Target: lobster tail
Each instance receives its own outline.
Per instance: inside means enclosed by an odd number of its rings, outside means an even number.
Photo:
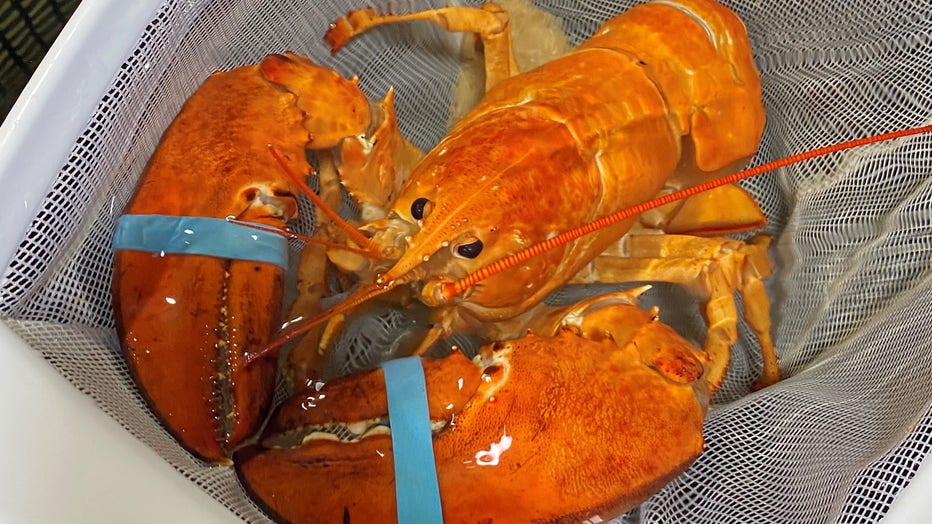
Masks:
[[[761,95],[761,84],[744,25],[734,13],[718,3],[699,0],[665,0],[644,4],[610,19],[596,35],[581,45],[579,49],[606,49],[635,57],[666,99],[681,136],[690,137],[695,147],[695,163],[701,171],[714,171],[750,156],[756,151],[763,132],[765,117]]]

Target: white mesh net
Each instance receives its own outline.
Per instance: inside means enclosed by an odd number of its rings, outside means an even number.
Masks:
[[[774,335],[786,380],[764,391],[749,395],[748,386],[759,368],[752,336],[743,328],[728,379],[707,419],[707,450],[694,466],[628,517],[650,522],[877,522],[932,447],[932,304],[932,136],[920,136],[860,149],[787,168],[746,183],[767,214],[778,270],[768,283],[774,306]],[[269,52],[296,50],[347,75],[359,74],[364,89],[373,99],[395,85],[402,131],[420,147],[432,146],[444,133],[459,41],[423,23],[372,31],[332,58],[320,37],[330,22],[360,4],[352,1],[166,1],[140,36],[137,47],[116,74],[3,277],[0,314],[6,323],[126,428],[245,521],[264,521],[262,513],[245,497],[229,469],[204,467],[179,448],[150,414],[126,371],[115,336],[109,294],[112,234],[117,216],[163,131],[187,97],[210,72],[256,61]],[[859,136],[928,123],[932,114],[932,5],[926,0],[883,2],[836,0],[726,1],[747,24],[762,77],[769,123],[755,163]],[[632,5],[627,1],[544,0],[537,4],[561,18],[574,45],[592,33],[604,19]],[[664,315],[675,326],[694,323],[694,314]]]

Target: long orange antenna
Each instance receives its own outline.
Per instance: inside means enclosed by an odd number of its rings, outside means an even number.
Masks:
[[[443,300],[447,301],[483,280],[520,264],[551,249],[564,245],[583,236],[644,212],[708,190],[749,178],[793,164],[841,151],[888,140],[925,133],[932,131],[932,124],[916,128],[896,131],[870,137],[856,139],[805,152],[767,163],[665,195],[606,216],[572,229],[495,261],[456,281],[441,284],[440,293]]]
[[[351,225],[342,218],[333,210],[295,173],[291,169],[273,146],[269,143],[268,147],[271,154],[278,163],[283,171],[298,185],[309,199],[319,208],[342,230],[346,233],[351,240],[363,248],[368,255],[373,256],[377,256],[371,247],[369,239],[363,235]]]
[[[449,300],[481,281],[524,262],[542,253],[630,217],[684,198],[728,184],[733,183],[793,164],[844,150],[903,137],[932,132],[932,124],[921,127],[893,132],[849,141],[824,147],[770,162],[663,196],[611,214],[563,233],[498,260],[456,281],[442,284],[440,290],[443,300]],[[315,317],[298,322],[294,328],[271,342],[247,354],[245,361],[247,365],[256,360],[266,357],[285,344],[336,315],[348,311],[365,302],[392,289],[394,285],[372,285],[356,291],[341,303]]]

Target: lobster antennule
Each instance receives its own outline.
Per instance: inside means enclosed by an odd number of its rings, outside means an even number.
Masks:
[[[227,217],[227,221],[236,225],[270,233],[280,236],[287,239],[296,239],[304,242],[318,244],[329,248],[338,249],[355,253],[364,256],[371,256],[370,252],[360,248],[356,248],[335,242],[325,240],[311,236],[299,234],[291,231],[284,231],[280,229],[262,224],[240,220],[233,217]]]
[[[365,255],[376,258],[381,256],[371,245],[370,241],[350,224],[343,219],[332,209],[291,169],[273,146],[269,143],[268,148],[270,153],[282,169],[299,187],[312,202],[326,214],[328,218],[334,222],[341,230],[343,230],[352,241],[359,245]],[[354,251],[353,249],[347,247],[347,250]]]
[[[340,303],[316,316],[307,319],[292,321],[288,331],[275,339],[260,347],[247,353],[245,360],[246,366],[271,354],[285,344],[315,327],[325,322],[338,314],[347,312],[379,295],[385,293],[395,286],[384,286],[372,285],[357,290]]]
[[[719,187],[757,176],[786,166],[849,149],[894,139],[932,132],[932,125],[925,125],[851,140],[807,151],[772,161],[674,192],[656,198],[605,216],[569,230],[488,264],[456,281],[440,283],[437,290],[440,302],[446,302],[478,283],[494,275],[516,266],[544,252],[566,244],[581,237],[652,209]]]

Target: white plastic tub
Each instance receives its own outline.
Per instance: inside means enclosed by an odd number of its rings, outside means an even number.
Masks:
[[[237,522],[237,517],[171,467],[159,455],[128,432],[63,377],[5,325],[0,325],[0,400],[5,428],[0,434],[0,443],[6,451],[0,462],[0,522],[164,522],[168,521]],[[0,229],[0,268],[7,268],[78,139],[112,83],[120,67],[135,49],[142,33],[163,3],[153,0],[84,0],[42,63],[0,130],[0,185],[5,191],[7,206]],[[932,514],[932,467],[928,458],[907,488],[900,491],[884,522],[926,522]]]
[[[82,394],[5,325],[0,325],[0,404],[5,428],[0,434],[0,446],[9,451],[0,461],[0,522],[218,522],[237,522],[236,517],[183,477],[152,450],[139,441],[106,414],[87,396]],[[84,0],[60,34],[0,128],[0,183],[15,204],[7,207],[0,230],[0,267],[6,268],[46,194],[116,71],[138,39],[140,30],[151,18],[159,1]],[[113,24],[117,12],[121,23]]]

